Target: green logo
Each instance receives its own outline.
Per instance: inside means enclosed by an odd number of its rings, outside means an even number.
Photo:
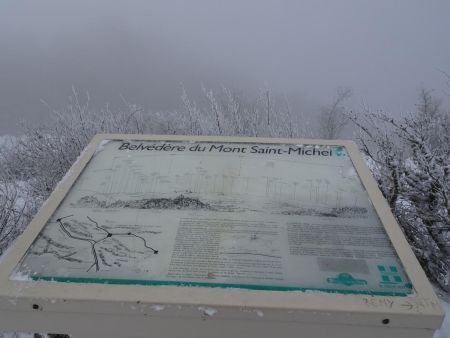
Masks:
[[[335,151],[336,156],[345,156],[345,152],[344,147],[338,146]]]
[[[407,282],[403,279],[397,267],[393,265],[377,265],[377,269],[380,274],[380,286],[385,287],[400,287],[410,289],[412,288],[412,284]]]
[[[367,281],[363,279],[355,279],[351,274],[347,273],[340,273],[338,276],[334,277],[327,278],[327,282],[331,284],[341,284],[346,286],[359,285],[367,285]]]

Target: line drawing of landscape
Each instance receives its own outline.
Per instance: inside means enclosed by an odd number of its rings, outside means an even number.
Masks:
[[[99,168],[87,175],[100,178],[96,184],[83,184],[76,200],[70,204],[75,208],[136,209],[161,210],[165,209],[178,210],[238,212],[269,212],[289,216],[306,216],[352,218],[367,218],[368,210],[364,191],[350,162],[350,169],[343,165],[281,159],[277,162],[237,156],[235,163],[230,164],[220,156],[208,154],[218,164],[212,165],[199,154],[169,154],[164,164],[157,160],[153,166],[145,165],[148,158],[137,155],[132,158],[116,156],[111,160],[111,165]],[[293,173],[293,168],[299,171],[294,175],[280,176],[276,166],[286,167]],[[153,158],[160,158],[160,154],[153,154]],[[252,176],[256,169],[262,172]],[[87,181],[92,182],[93,178],[86,177]]]
[[[231,212],[245,211],[246,209],[242,207],[242,203],[238,199],[232,200],[228,199],[229,203],[223,200],[206,203],[201,201],[198,197],[188,197],[182,194],[174,198],[148,198],[124,200],[120,199],[110,203],[105,200],[99,200],[96,196],[92,195],[84,196],[77,201],[71,204],[72,207],[79,208],[91,208],[118,209],[122,208],[127,209],[167,209],[178,210],[182,209],[201,210]],[[277,209],[273,213],[296,216],[338,217],[341,218],[367,218],[368,209],[364,207],[349,206],[347,207],[337,207],[307,208],[291,203],[284,202],[280,203],[265,202],[269,209]],[[255,212],[259,209],[251,209]]]
[[[151,198],[137,199],[123,200],[119,199],[113,202],[108,203],[106,200],[99,200],[96,196],[90,195],[82,197],[76,202],[71,204],[71,206],[81,208],[118,208],[141,209],[207,209],[211,210],[212,208],[209,204],[201,202],[199,198],[187,197],[182,194],[174,198]]]

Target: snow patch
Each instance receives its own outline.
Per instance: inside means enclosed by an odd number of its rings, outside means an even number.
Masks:
[[[151,308],[152,310],[160,312],[158,311],[161,311],[165,309],[165,306],[163,305],[152,305]]]
[[[32,281],[30,275],[22,272],[16,271],[11,275],[11,279],[15,281]]]
[[[374,173],[379,171],[379,167],[378,166],[374,160],[368,156],[364,155],[363,158],[365,162],[365,163],[371,172]]]
[[[95,151],[95,154],[94,155],[104,150],[105,146],[112,141],[110,140],[102,140],[98,145]]]
[[[258,317],[262,317],[260,318],[264,317],[264,313],[260,310],[254,310],[254,311]]]
[[[198,307],[198,310],[202,312],[205,315],[211,317],[215,315],[218,311],[216,309],[207,307]]]

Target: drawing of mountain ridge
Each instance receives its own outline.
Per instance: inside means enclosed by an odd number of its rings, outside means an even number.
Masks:
[[[101,200],[94,196],[85,196],[79,199],[76,203],[71,204],[76,207],[89,208],[119,208],[142,209],[211,209],[210,205],[201,201],[197,198],[187,197],[182,194],[174,198],[146,198],[131,200],[119,200],[109,203],[105,201]]]

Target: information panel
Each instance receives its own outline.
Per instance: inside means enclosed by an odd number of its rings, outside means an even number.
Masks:
[[[156,285],[178,285],[288,291],[303,290],[318,290],[328,292],[404,296],[412,293],[412,287],[359,178],[345,147],[292,144],[233,143],[114,140],[102,143],[63,201],[19,264],[12,278],[27,276],[35,280],[53,280],[63,282],[81,282]]]

